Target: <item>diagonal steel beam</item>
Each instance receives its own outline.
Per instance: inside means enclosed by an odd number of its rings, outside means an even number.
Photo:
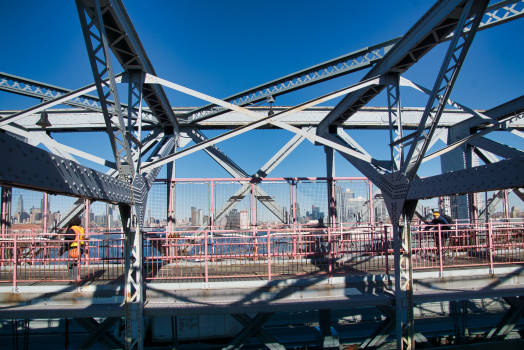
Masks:
[[[72,92],[72,90],[48,84],[25,78],[2,72],[0,72],[0,90],[26,96],[40,99],[44,101],[49,101]],[[86,94],[83,94],[61,102],[61,104],[67,105],[73,107],[96,112],[102,112],[100,105],[100,100],[98,97]],[[148,111],[143,111],[143,119],[145,122],[158,124],[156,117]],[[121,103],[122,110],[123,115],[127,116],[129,111],[126,104]],[[111,104],[114,104],[114,101],[107,101]],[[136,107],[132,112],[137,112]],[[93,91],[95,89],[93,84]],[[131,118],[137,118],[133,116]]]
[[[498,121],[492,126],[472,135],[470,135],[454,143],[443,148],[424,157],[422,161],[427,161],[450,151],[460,146],[470,142],[474,141],[491,132],[499,130],[503,130],[512,122],[524,118],[524,114],[522,114],[512,117],[508,117],[500,121]],[[518,153],[513,153],[514,155]]]
[[[369,68],[381,61],[396,43],[404,37],[400,36],[382,43],[370,46],[299,71],[274,80],[225,98],[223,100],[241,106],[265,100],[270,96],[277,96],[325,81],[366,68]],[[520,0],[510,0],[497,3],[490,6],[486,9],[483,19],[478,31],[515,20],[524,16],[524,8]],[[217,116],[228,111],[213,103],[188,112],[188,122],[192,124]],[[453,33],[440,39],[439,43],[448,41],[453,37]]]
[[[524,297],[520,297],[518,298],[504,298],[506,302],[510,303],[510,308],[494,328],[486,335],[486,338],[492,340],[505,340],[509,334],[524,315]]]
[[[248,110],[211,97],[181,86],[150,75],[146,75],[146,81],[158,83],[200,98],[212,100],[236,111],[253,117],[259,120],[240,127],[234,130],[230,131],[201,143],[193,146],[160,160],[143,166],[143,168],[147,168],[159,166],[167,163],[171,161],[205,148],[212,144],[218,143],[268,123],[271,123],[277,126],[304,136],[309,139],[323,144],[354,156],[368,162],[373,159],[360,153],[319,136],[314,135],[285,123],[278,122],[278,120],[296,112],[345,94],[351,91],[355,91],[366,86],[378,84],[382,78],[377,77],[343,89],[325,95],[273,115],[261,118],[253,112]]]
[[[114,317],[110,317],[105,319],[102,323],[98,323],[97,321],[92,318],[74,318],[74,320],[84,328],[89,334],[77,347],[78,350],[89,349],[97,342],[99,342],[109,350],[120,349],[124,349],[124,347],[115,337],[111,335],[108,331],[120,318]]]
[[[254,176],[264,178],[300,144],[305,138],[300,135],[295,135],[292,139],[277,152]],[[215,219],[217,221],[225,215],[226,215],[248,194],[251,188],[251,184],[249,183],[243,185],[235,194],[218,209]],[[284,223],[286,224],[282,206],[278,205],[271,205],[274,204],[278,204],[272,200],[273,199],[257,186],[256,187],[256,198],[264,205]],[[306,131],[312,131],[315,129],[310,127]]]
[[[33,145],[37,145],[41,143],[47,147],[51,150],[56,149],[56,150],[65,152],[66,154],[70,153],[93,162],[99,164],[103,165],[107,167],[116,169],[116,164],[110,161],[76,149],[66,145],[59,143],[55,140],[47,136],[39,135],[33,132],[27,132],[18,128],[8,125],[4,126],[0,128],[5,130],[11,133],[25,138],[32,141]],[[63,157],[66,158],[71,158],[69,157]]]
[[[110,55],[109,48],[109,43],[103,18],[101,13],[106,13],[109,5],[105,2],[105,6],[101,8],[99,0],[94,0],[94,7],[85,3],[81,0],[76,0],[76,5],[89,58],[90,63],[102,109],[110,142],[120,179],[124,179],[129,175],[134,178],[135,172],[133,165],[131,150],[131,145],[126,134],[126,125],[124,121]],[[116,113],[118,120],[117,124],[118,130],[113,133],[113,124],[111,120]],[[108,104],[108,99],[112,95],[115,104],[114,108]],[[107,80],[102,79],[107,75]]]
[[[403,173],[407,174],[409,180],[414,179],[437,127],[446,103],[450,95],[470,48],[478,28],[481,22],[482,16],[489,2],[488,0],[469,0],[465,4],[456,27],[456,31],[460,32],[462,35],[455,35],[451,41],[449,48],[434,86],[412,144],[406,157],[406,161],[401,169]],[[463,29],[470,27],[469,32],[464,32]],[[475,18],[470,20],[471,14],[475,14]],[[474,8],[474,4],[479,7],[473,12]],[[425,125],[429,120],[429,126]],[[442,98],[438,98],[441,93]]]
[[[524,156],[524,151],[514,148],[486,138],[485,137],[481,137],[467,142],[476,147],[480,148],[498,156],[505,158],[511,158],[520,157]]]
[[[254,335],[271,350],[285,350],[285,347],[283,346],[272,336],[264,329],[260,328]],[[232,314],[231,316],[236,320],[244,327],[248,327],[253,321],[247,314]]]
[[[241,348],[246,342],[256,334],[271,317],[275,313],[259,313],[252,319],[251,323],[243,328],[230,342],[227,347],[224,348],[224,350],[237,350]]]

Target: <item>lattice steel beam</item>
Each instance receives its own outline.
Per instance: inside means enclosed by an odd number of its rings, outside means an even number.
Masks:
[[[455,30],[458,19],[456,15],[456,8],[464,2],[461,0],[452,0],[446,1],[442,0],[435,3],[427,12],[396,44],[383,59],[378,62],[366,75],[363,79],[367,79],[373,76],[386,74],[391,72],[402,73],[409,69],[412,65],[419,61],[423,56],[439,43],[446,41],[448,36]],[[333,111],[326,116],[319,126],[319,134],[324,133],[327,128],[332,125],[341,125],[357,111],[365,105],[382,91],[386,87],[383,85],[370,87],[348,95],[337,105]]]
[[[109,41],[106,34],[105,24],[102,14],[109,10],[107,3],[102,9],[99,0],[94,0],[94,3],[89,5],[80,0],[76,0],[78,13],[95,83],[103,112],[107,130],[120,179],[126,179],[128,174],[134,177],[135,173],[133,166],[130,143],[126,134],[126,125],[124,121],[110,55],[109,48]],[[114,114],[118,115],[117,131],[113,133],[112,123],[111,119]],[[112,96],[115,103],[114,108],[108,104],[108,98]],[[107,75],[107,80],[102,79]]]
[[[389,126],[390,142],[391,144],[403,138],[402,117],[399,83],[400,74],[387,74],[387,98],[388,106]],[[392,166],[391,171],[399,170],[403,166],[404,159],[403,142],[396,145],[391,145],[391,156]]]
[[[403,173],[407,174],[409,179],[414,179],[438,124],[446,103],[450,95],[472,43],[478,28],[481,22],[482,16],[489,2],[486,0],[477,0],[479,1],[468,0],[461,11],[460,18],[456,25],[456,29],[461,35],[455,35],[451,41],[450,45],[429,99],[422,119],[406,158],[406,162],[401,169]],[[468,27],[470,31],[463,31]],[[471,20],[472,14],[476,16]],[[438,98],[441,93],[442,98]]]
[[[102,0],[101,3],[105,10],[102,14],[103,21],[106,33],[109,48],[126,72],[142,72],[156,75],[152,65],[142,44],[127,12],[121,0]],[[174,128],[175,132],[178,131],[178,124],[168,100],[161,86],[144,84],[143,89],[143,96],[152,113],[159,121],[162,125]],[[84,7],[92,9],[93,1],[89,0],[80,0]]]
[[[373,45],[313,66],[285,76],[225,98],[223,100],[239,106],[244,106],[265,100],[270,96],[277,96],[347,74],[371,67],[382,59],[396,43],[404,37],[398,37],[379,44]],[[487,29],[519,18],[524,16],[524,3],[520,1],[503,1],[492,5],[487,8],[483,17],[479,30]],[[226,112],[228,110],[215,104],[210,104],[188,112],[188,122],[192,124],[214,117]],[[443,42],[450,40],[454,35],[450,34],[439,41]]]
[[[0,90],[47,101],[55,99],[72,92],[71,90],[56,86],[21,77],[2,72],[0,72]],[[86,94],[82,94],[68,100],[64,100],[61,104],[96,112],[102,112],[100,105],[100,98]],[[148,111],[143,111],[142,115],[145,122],[157,124],[159,122],[154,115]],[[123,115],[128,116],[128,105],[121,103],[122,111]],[[108,101],[109,104],[114,105],[114,101]],[[134,112],[137,112],[135,108]],[[132,118],[136,118],[134,115]]]

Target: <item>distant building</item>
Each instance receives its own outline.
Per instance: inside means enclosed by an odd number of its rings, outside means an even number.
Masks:
[[[513,206],[511,210],[511,217],[514,218],[520,218],[521,216],[521,210],[517,207]]]
[[[249,213],[247,209],[243,209],[239,214],[240,214],[240,228],[243,229],[249,229],[250,227],[249,217]]]

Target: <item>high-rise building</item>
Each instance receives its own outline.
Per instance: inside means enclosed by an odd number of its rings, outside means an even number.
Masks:
[[[247,209],[243,209],[245,210],[240,211],[239,216],[240,214],[240,228],[243,229],[248,229],[250,228],[249,219],[249,214]]]
[[[198,225],[197,222],[197,212],[196,207],[191,207],[191,225],[194,226]]]
[[[21,194],[17,202],[17,209],[16,211],[20,213],[22,213],[24,211],[23,204],[23,199],[22,194]]]

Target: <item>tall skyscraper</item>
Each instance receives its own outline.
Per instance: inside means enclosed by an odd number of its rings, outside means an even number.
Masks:
[[[17,202],[17,209],[16,211],[20,213],[22,213],[24,211],[23,204],[23,198],[21,193],[20,196]]]
[[[196,226],[197,224],[197,212],[196,207],[191,207],[191,226]]]

